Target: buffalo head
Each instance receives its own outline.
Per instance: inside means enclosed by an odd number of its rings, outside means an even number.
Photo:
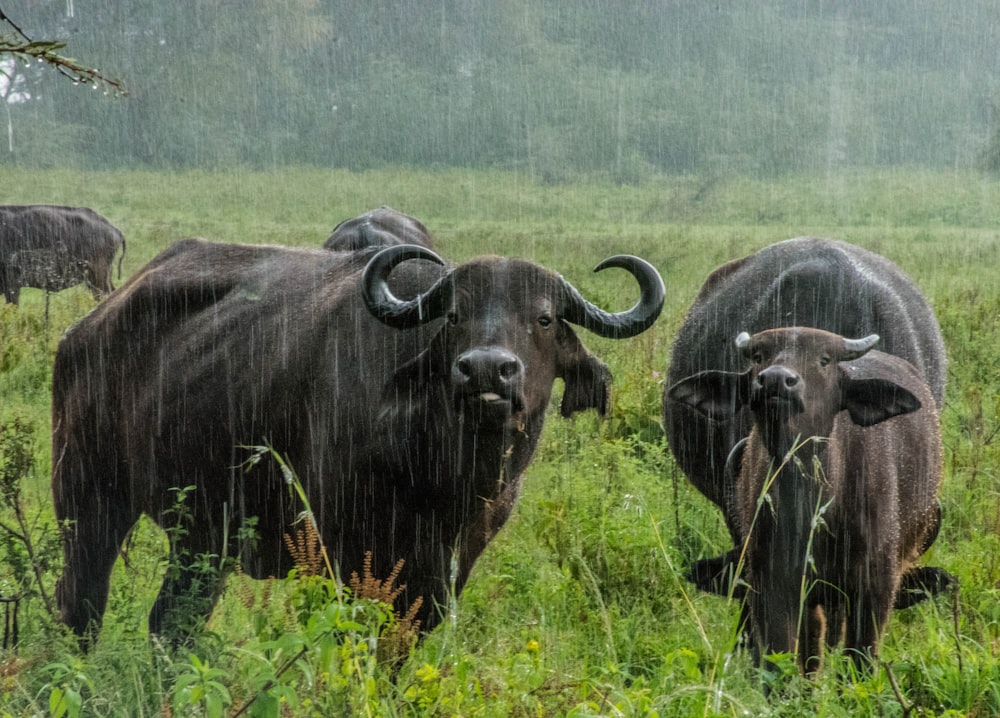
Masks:
[[[854,377],[848,363],[865,355],[879,340],[878,334],[859,339],[848,339],[826,331],[809,328],[784,328],[767,330],[751,336],[745,332],[738,335],[736,345],[741,355],[752,364],[744,373],[705,371],[681,381],[669,389],[669,398],[689,405],[712,420],[728,420],[744,406],[748,406],[767,446],[774,456],[783,456],[797,438],[821,437],[830,435],[837,414],[845,409],[855,424],[869,426],[920,408],[920,402],[911,392],[886,379]]]
[[[337,251],[350,251],[405,244],[415,244],[429,248],[433,247],[433,240],[425,225],[417,219],[384,205],[356,217],[340,222],[323,245],[325,249]]]
[[[610,376],[606,366],[583,347],[570,325],[582,326],[604,337],[625,338],[637,335],[653,323],[662,309],[665,288],[657,271],[645,261],[629,255],[616,255],[599,264],[595,272],[611,267],[625,268],[639,281],[641,297],[632,309],[611,314],[596,307],[560,276],[530,262],[496,257],[482,257],[445,272],[428,290],[406,301],[396,297],[389,288],[388,276],[393,267],[404,261],[421,259],[444,264],[436,254],[421,246],[407,245],[384,248],[366,267],[362,284],[365,303],[371,313],[388,326],[407,329],[443,319],[440,328],[427,350],[396,373],[395,382],[410,381],[416,371],[425,377],[448,377],[457,409],[479,421],[504,421],[542,414],[548,403],[554,378],[563,378],[565,388],[561,408],[563,416],[592,407],[605,414]]]

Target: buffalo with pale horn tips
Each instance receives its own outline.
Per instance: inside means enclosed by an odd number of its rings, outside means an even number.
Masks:
[[[451,268],[429,248],[412,245],[348,252],[213,243],[185,239],[154,259],[64,336],[56,355],[53,385],[53,489],[57,519],[67,523],[64,570],[56,592],[63,620],[81,636],[98,627],[107,601],[110,572],[125,537],[143,512],[162,524],[173,500],[171,488],[191,486],[187,534],[172,534],[175,554],[240,556],[244,572],[257,578],[283,574],[293,565],[282,539],[301,511],[278,467],[263,461],[244,471],[248,445],[269,444],[298,473],[326,545],[342,576],[362,571],[366,552],[371,552],[371,574],[385,578],[401,558],[399,609],[423,598],[419,617],[425,630],[435,625],[452,589],[460,593],[478,556],[508,518],[540,436],[555,379],[563,380],[562,416],[591,408],[606,413],[611,376],[607,366],[581,344],[572,323],[605,337],[629,338],[650,328],[663,307],[664,286],[656,269],[637,257],[617,255],[598,266],[623,268],[638,282],[640,297],[632,309],[610,314],[588,302],[564,278],[530,261],[485,256]],[[201,607],[188,615],[208,615],[218,586],[182,570],[167,576],[150,616],[151,632],[174,633],[172,617],[182,596],[199,598]],[[236,541],[242,522],[256,516],[256,542],[241,545]]]
[[[675,338],[667,371],[667,387],[704,370],[743,371],[748,361],[732,342],[738,331],[756,332],[781,327],[813,327],[853,338],[879,334],[881,350],[909,361],[929,385],[938,411],[943,403],[947,361],[943,339],[932,309],[914,281],[894,263],[881,255],[848,243],[823,238],[801,237],[778,242],[716,268],[704,282]],[[735,487],[745,441],[751,429],[751,413],[746,405],[730,416],[712,420],[664,391],[663,423],[673,455],[692,484],[721,509],[735,547],[742,544]],[[742,595],[740,584],[733,581],[739,551],[734,549],[721,556],[695,561],[688,576],[701,589],[723,594]],[[952,576],[937,567],[918,567],[904,576],[896,607],[903,608],[952,585]],[[936,536],[937,522],[924,548],[928,548]]]
[[[738,337],[735,346],[751,367],[743,372],[705,371],[670,386],[669,397],[714,421],[724,421],[746,408],[753,418],[736,483],[739,532],[744,537],[748,605],[757,659],[774,652],[796,653],[801,668],[810,675],[819,668],[824,643],[832,646],[841,641],[861,669],[877,656],[878,646],[903,576],[925,547],[938,522],[936,494],[942,473],[941,433],[934,394],[919,370],[904,359],[872,349],[879,339],[876,334],[857,340],[810,328],[781,328]]]

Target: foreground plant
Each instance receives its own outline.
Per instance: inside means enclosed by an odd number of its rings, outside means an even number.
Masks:
[[[4,605],[3,648],[14,648],[18,642],[19,634],[18,617],[22,603],[34,596],[40,597],[49,617],[56,614],[44,577],[53,560],[58,537],[55,532],[37,528],[40,522],[29,517],[24,496],[24,481],[34,471],[34,431],[32,426],[22,419],[16,418],[8,423],[0,424],[0,561],[5,569],[0,581],[0,600]],[[6,519],[11,515],[13,524]]]

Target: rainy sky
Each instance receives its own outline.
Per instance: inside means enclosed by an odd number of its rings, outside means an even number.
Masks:
[[[116,98],[75,85],[45,67],[4,64],[8,77],[0,85],[8,128],[7,154],[19,162],[87,167],[270,167],[301,164],[358,169],[395,165],[524,168],[555,183],[579,173],[600,173],[626,183],[652,173],[715,172],[765,176],[793,172],[821,172],[856,166],[978,167],[987,162],[997,126],[999,14],[992,0],[964,0],[960,3],[776,0],[755,3],[643,2],[622,5],[605,0],[566,4],[511,0],[428,0],[319,3],[315,0],[167,3],[156,0],[5,0],[0,7],[35,37],[64,39],[69,54],[124,82],[130,95]]]

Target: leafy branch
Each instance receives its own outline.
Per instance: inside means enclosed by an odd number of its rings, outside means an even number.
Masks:
[[[123,96],[128,94],[122,81],[108,76],[96,68],[87,67],[75,59],[66,56],[60,53],[65,47],[65,43],[55,40],[33,40],[0,8],[0,50],[0,55],[9,54],[26,62],[34,59],[51,66],[75,83],[96,86],[104,86],[111,89],[116,94]],[[11,37],[2,33],[8,28],[14,31],[15,35]]]
[[[31,429],[16,417],[11,424],[0,424],[0,509],[12,512],[17,523],[15,528],[0,520],[0,542],[11,540],[22,545],[37,584],[39,593],[49,614],[55,617],[56,608],[45,587],[43,579],[43,559],[38,547],[33,540],[31,527],[22,502],[21,491],[22,480],[30,474],[34,463]]]

